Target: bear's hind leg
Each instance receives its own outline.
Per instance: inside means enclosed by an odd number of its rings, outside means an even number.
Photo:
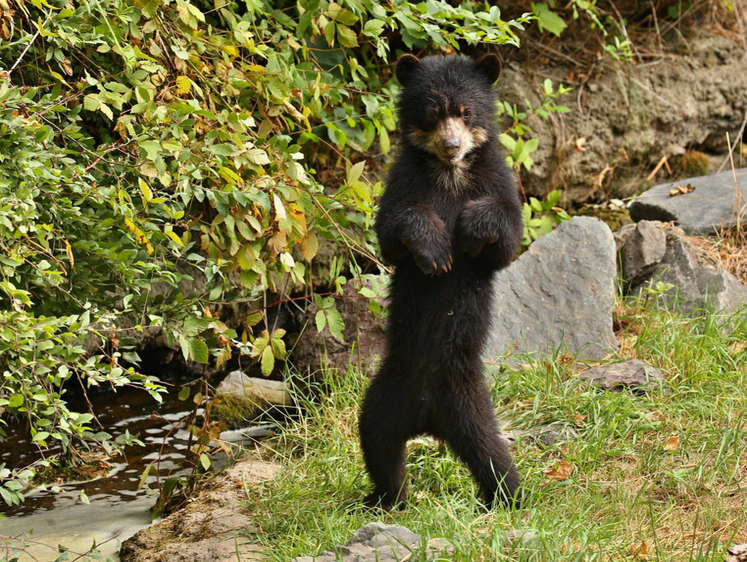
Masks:
[[[481,493],[490,508],[496,507],[499,503],[509,506],[518,507],[520,503],[520,477],[509,452],[508,445],[500,436],[487,388],[481,380],[480,388],[469,390],[469,396],[454,397],[456,401],[453,405],[454,418],[450,424],[446,424],[443,437],[460,459],[467,464],[479,485]]]
[[[375,379],[365,397],[359,422],[359,431],[364,460],[375,489],[363,502],[370,507],[380,507],[387,510],[396,507],[406,499],[407,491],[405,462],[406,458],[406,444],[411,434],[408,427],[409,412],[403,406],[402,393],[394,389],[386,390],[387,382]]]

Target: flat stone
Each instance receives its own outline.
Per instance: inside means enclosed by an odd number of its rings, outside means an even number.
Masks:
[[[587,217],[575,217],[532,244],[524,254],[510,266],[497,275],[494,283],[495,297],[492,312],[492,327],[483,356],[486,361],[494,361],[497,357],[512,353],[550,355],[557,349],[576,355],[582,359],[601,359],[618,349],[618,343],[614,335],[612,313],[615,303],[616,245],[609,227],[599,219]]]
[[[634,221],[651,220],[672,221],[678,223],[688,234],[713,235],[737,225],[737,209],[741,207],[741,222],[747,221],[747,168],[736,170],[736,184],[731,170],[718,174],[681,180],[653,187],[637,198],[630,206],[630,216]],[[695,187],[692,191],[672,197],[669,192],[680,186]]]
[[[519,529],[515,530],[508,530],[503,532],[503,536],[510,541],[518,541],[525,544],[532,544],[538,542],[540,538],[538,531],[533,529]]]
[[[216,395],[232,395],[249,400],[258,404],[272,404],[286,406],[291,406],[293,402],[288,386],[284,382],[265,379],[255,378],[249,377],[239,370],[229,373],[225,378],[218,386],[216,390]]]
[[[638,359],[634,359],[627,362],[598,366],[581,373],[577,376],[582,380],[607,391],[620,392],[624,390],[630,390],[636,393],[645,393],[646,391],[659,389],[666,385],[665,379],[660,371]]]
[[[443,559],[435,555],[453,552],[453,546],[446,539],[440,538],[431,539],[424,544],[423,537],[402,526],[386,525],[379,522],[374,522],[366,525],[357,531],[345,546],[338,546],[333,550],[321,552],[317,557],[307,556],[294,558],[291,562],[403,562],[407,560],[413,560],[413,554],[425,554],[426,559]]]

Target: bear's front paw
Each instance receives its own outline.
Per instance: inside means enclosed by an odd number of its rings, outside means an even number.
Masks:
[[[453,258],[451,254],[451,244],[444,247],[427,251],[422,251],[412,250],[413,256],[417,265],[426,275],[439,276],[450,271],[453,263]]]
[[[498,235],[490,232],[496,229],[491,228],[493,205],[490,200],[475,200],[467,203],[458,217],[456,228],[457,246],[463,251],[472,257],[477,257],[486,244],[492,244],[498,241]]]
[[[483,239],[473,236],[464,235],[460,237],[459,244],[460,249],[462,250],[470,256],[474,258],[478,256],[486,244],[491,244],[497,242],[497,239],[492,238],[488,239]]]

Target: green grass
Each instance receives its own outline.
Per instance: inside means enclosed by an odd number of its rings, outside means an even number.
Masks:
[[[485,512],[468,471],[449,451],[428,440],[411,443],[409,458],[410,500],[403,510],[387,513],[367,511],[358,502],[369,490],[356,432],[357,414],[365,383],[354,371],[343,381],[328,381],[331,391],[319,402],[306,402],[306,415],[288,425],[280,437],[267,445],[266,454],[281,460],[287,466],[276,479],[247,490],[247,509],[255,516],[258,532],[253,538],[264,544],[271,560],[286,561],[296,556],[308,556],[347,542],[353,532],[371,520],[403,525],[428,538],[447,537],[456,549],[442,560],[477,561],[646,560],[723,561],[728,545],[747,542],[747,343],[747,315],[724,320],[710,314],[688,320],[660,310],[644,310],[620,306],[617,321],[622,327],[620,361],[637,357],[662,370],[667,380],[666,387],[643,396],[605,392],[571,382],[581,365],[565,356],[498,373],[493,391],[498,416],[512,418],[512,427],[527,428],[546,423],[571,425],[580,435],[574,440],[546,448],[527,440],[512,448],[530,497],[526,509]],[[504,540],[502,532],[512,529],[535,529],[539,539],[529,543]],[[547,476],[562,460],[573,465],[573,472],[565,480],[553,481]]]

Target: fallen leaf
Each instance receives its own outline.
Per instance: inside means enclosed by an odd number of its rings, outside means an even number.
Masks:
[[[679,438],[673,435],[668,438],[664,444],[663,449],[666,451],[675,451],[679,449]]]
[[[683,195],[691,192],[695,190],[696,188],[690,184],[685,184],[687,185],[682,185],[676,186],[670,189],[669,193],[669,197],[673,197]]]
[[[565,461],[562,461],[551,470],[545,473],[547,480],[540,485],[544,486],[554,481],[562,481],[568,479],[575,468],[573,464]]]
[[[648,553],[647,545],[643,539],[640,543],[634,543],[629,546],[629,550],[631,555],[635,556],[640,559],[647,559]]]
[[[575,142],[577,152],[578,151],[585,151],[584,144],[585,144],[587,139],[584,137],[579,137],[581,138],[577,138]]]

